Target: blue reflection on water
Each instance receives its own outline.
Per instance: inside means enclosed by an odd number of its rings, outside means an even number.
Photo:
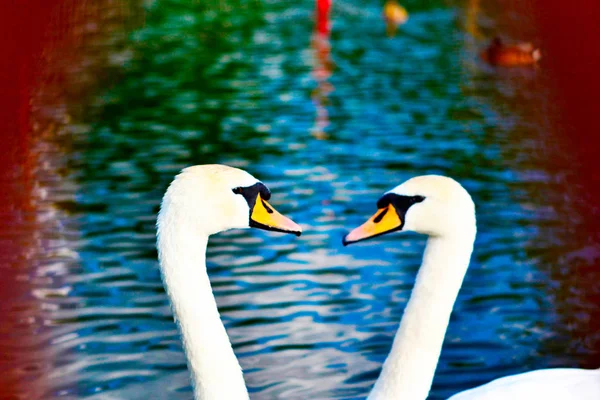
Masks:
[[[299,238],[252,230],[223,232],[210,240],[208,266],[218,304],[253,398],[363,398],[368,392],[389,349],[420,262],[424,237],[395,234],[344,249],[340,242],[345,230],[365,221],[382,192],[417,174],[435,173],[453,176],[471,192],[477,205],[479,232],[474,257],[454,311],[430,398],[439,399],[502,375],[550,365],[577,365],[592,347],[570,348],[569,333],[558,328],[562,324],[554,271],[572,262],[558,256],[569,249],[559,236],[548,242],[542,232],[561,230],[561,219],[552,201],[564,195],[554,184],[569,174],[568,170],[548,170],[538,154],[543,128],[528,101],[545,108],[543,74],[539,71],[498,73],[478,63],[462,24],[464,10],[441,4],[415,5],[409,22],[393,40],[385,36],[378,2],[351,0],[336,5],[328,60],[320,59],[311,42],[313,4],[290,5],[274,2],[248,2],[231,7],[171,0],[154,2],[147,10],[144,26],[133,31],[125,41],[103,44],[118,64],[79,120],[70,122],[81,133],[72,137],[60,184],[48,184],[64,224],[60,244],[69,249],[59,273],[49,275],[56,290],[43,298],[55,307],[49,314],[48,343],[54,355],[51,395],[94,399],[190,399],[191,388],[180,341],[160,279],[154,241],[155,216],[165,187],[179,169],[187,165],[218,162],[243,167],[270,185],[273,205],[302,224],[306,233]],[[323,132],[314,135],[319,106],[327,112]],[[330,63],[326,78],[315,77],[315,64]]]

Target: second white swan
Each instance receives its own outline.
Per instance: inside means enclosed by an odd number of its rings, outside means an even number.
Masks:
[[[396,231],[413,231],[429,235],[421,266],[417,275],[414,287],[389,353],[381,372],[367,400],[425,400],[429,393],[452,309],[468,267],[476,234],[475,207],[470,195],[459,183],[448,177],[430,175],[412,178],[385,194],[377,203],[378,211],[367,222],[350,232],[343,240],[345,245]],[[566,369],[544,369],[497,379],[485,385],[452,396],[450,400],[527,400],[531,399],[582,400],[600,400],[600,370]]]

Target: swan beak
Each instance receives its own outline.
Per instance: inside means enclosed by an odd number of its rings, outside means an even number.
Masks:
[[[346,235],[343,239],[343,245],[345,246],[349,244],[368,239],[401,229],[402,225],[402,222],[395,208],[391,203],[387,207],[379,209],[369,220]]]
[[[261,229],[286,233],[292,233],[298,236],[300,236],[302,232],[302,228],[292,220],[279,213],[258,194],[250,216],[250,226]]]

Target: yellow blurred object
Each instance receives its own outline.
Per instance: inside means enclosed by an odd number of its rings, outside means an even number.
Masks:
[[[408,19],[408,13],[406,9],[402,6],[395,0],[387,0],[384,6],[383,11],[383,16],[386,23],[386,30],[388,35],[392,36],[395,32],[398,26],[404,24]]]

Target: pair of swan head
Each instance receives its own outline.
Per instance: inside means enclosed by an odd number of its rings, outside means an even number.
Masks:
[[[260,229],[277,231],[301,235],[302,228],[290,219],[280,214],[268,202],[271,196],[270,190],[261,182],[250,174],[243,170],[222,165],[198,165],[186,168],[175,178],[169,187],[163,200],[159,222],[159,228],[166,223],[165,219],[171,216],[180,223],[184,221],[196,231],[204,236],[208,236],[230,229],[255,227]]]
[[[255,227],[261,229],[272,230],[300,235],[302,231],[301,227],[288,218],[280,214],[268,203],[271,194],[267,186],[247,172],[236,168],[220,165],[199,165],[184,169],[171,184],[163,201],[162,209],[169,209],[191,224],[201,233],[207,236],[230,229]],[[342,241],[346,245],[396,231],[413,231],[433,236],[451,236],[462,231],[471,230],[475,223],[475,208],[470,196],[459,183],[448,177],[433,175],[414,177],[383,195],[377,203],[377,212],[365,223],[348,234]]]
[[[186,168],[174,179],[164,196],[157,222],[157,244],[163,277],[184,339],[184,344],[195,384],[196,399],[248,398],[241,370],[219,316],[206,271],[198,267],[205,255],[208,236],[229,229],[254,227],[299,235],[302,230],[296,223],[280,214],[269,204],[270,191],[264,184],[243,170],[219,165],[206,165]],[[460,230],[474,234],[474,205],[468,193],[454,180],[440,176],[422,176],[409,180],[382,196],[377,203],[378,210],[372,218],[348,234],[343,240],[345,245],[396,231],[413,231],[446,238],[460,238],[457,242],[449,242],[452,247],[461,244]],[[431,383],[421,379],[421,384],[428,389]],[[436,358],[429,366],[435,370]],[[422,366],[412,370],[424,370]]]

